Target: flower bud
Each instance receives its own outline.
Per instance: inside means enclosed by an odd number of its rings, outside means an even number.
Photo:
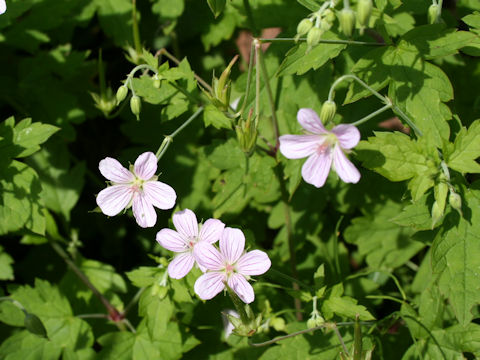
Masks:
[[[318,315],[315,319],[315,324],[316,326],[320,326],[325,323],[325,319],[320,315]]]
[[[160,79],[156,78],[154,78],[153,85],[156,89],[159,89],[161,84],[161,83]]]
[[[252,154],[254,150],[256,145],[257,135],[257,123],[256,119],[252,122],[252,115],[253,111],[250,111],[246,121],[241,118],[235,128],[236,133],[237,137],[240,147],[244,153],[248,156]]]
[[[124,85],[123,85],[119,87],[116,93],[116,98],[117,104],[121,103],[126,97],[128,93],[128,88]]]
[[[434,24],[439,22],[440,12],[441,9],[440,8],[438,4],[432,4],[428,9],[428,20],[429,24]]]
[[[340,11],[339,16],[340,27],[342,32],[348,37],[352,37],[353,31],[355,27],[355,12],[349,8],[345,8]]]
[[[310,29],[307,35],[307,39],[306,41],[309,49],[310,48],[311,48],[318,44],[324,31],[321,29],[317,27],[312,27],[314,28]]]
[[[34,334],[40,337],[47,338],[47,333],[45,328],[41,320],[34,314],[29,313],[25,311],[24,325],[25,327],[29,332]]]
[[[325,21],[331,24],[332,23],[335,21],[335,16],[334,12],[330,9],[326,9],[323,13],[323,17]]]
[[[371,15],[373,6],[372,1],[373,0],[358,0],[357,9],[357,15],[358,21],[361,27],[367,27],[369,22],[369,19]]]
[[[301,36],[307,34],[309,31],[313,26],[313,22],[309,19],[304,19],[298,24],[297,29],[297,35]]]
[[[133,114],[136,115],[137,119],[138,120],[139,120],[139,116],[141,109],[141,102],[140,98],[136,95],[134,95],[130,100],[130,107]]]
[[[460,195],[455,192],[451,190],[450,189],[449,199],[449,203],[452,208],[459,212],[460,215],[463,216],[462,209],[462,200]]]
[[[431,215],[432,217],[432,230],[438,222],[443,216],[444,212],[441,208],[437,201],[436,201],[433,203]]]
[[[323,124],[326,124],[333,120],[334,117],[336,113],[336,105],[334,101],[328,100],[323,103],[320,113],[320,118]]]
[[[317,326],[316,323],[316,319],[312,318],[311,317],[308,321],[307,319],[307,328],[313,328]]]

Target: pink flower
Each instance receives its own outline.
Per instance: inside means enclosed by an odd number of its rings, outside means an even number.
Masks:
[[[176,198],[176,194],[173,188],[168,185],[158,181],[155,173],[157,170],[157,157],[151,152],[145,152],[137,158],[133,167],[130,171],[125,168],[115,159],[108,157],[100,161],[99,165],[99,169],[102,175],[110,181],[112,185],[101,191],[97,196],[96,201],[103,213],[109,216],[115,216],[123,210],[132,206],[133,213],[139,226],[145,228],[154,226],[156,222],[157,216],[154,207],[165,210],[172,208],[175,204]]]
[[[219,242],[220,248],[220,252],[212,245],[206,242],[196,246],[194,252],[198,263],[202,266],[207,269],[207,272],[198,278],[194,286],[194,290],[201,299],[206,300],[210,299],[214,297],[225,288],[225,282],[246,304],[251,303],[254,299],[254,292],[252,287],[247,281],[251,275],[260,275],[266,272],[271,266],[271,262],[268,256],[265,252],[258,250],[254,250],[244,254],[245,238],[241,230],[227,227],[223,232]]]
[[[285,135],[280,137],[280,151],[286,158],[293,159],[297,159],[308,157],[302,168],[302,176],[306,182],[312,184],[318,188],[324,185],[330,170],[333,161],[334,169],[343,181],[349,183],[357,183],[360,178],[360,173],[355,167],[347,158],[343,149],[351,149],[357,145],[360,139],[360,134],[358,130],[355,126],[347,124],[341,124],[336,126],[330,131],[326,130],[314,110],[306,108],[303,108],[298,111],[297,118],[299,123],[308,134],[302,135]]]
[[[168,250],[178,253],[168,266],[168,273],[170,277],[177,279],[182,278],[188,274],[192,268],[195,262],[194,249],[198,244],[203,243],[212,244],[219,240],[225,226],[220,220],[214,219],[208,219],[200,228],[195,215],[190,209],[177,212],[173,215],[173,222],[177,231],[172,230],[167,228],[163,229],[156,234],[156,239],[159,244]]]

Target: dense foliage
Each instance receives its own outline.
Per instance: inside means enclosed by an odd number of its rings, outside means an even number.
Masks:
[[[480,61],[480,3],[476,0],[295,0],[8,0],[0,4],[0,63],[0,326],[2,359],[338,359],[473,359],[480,355],[480,185],[478,181],[480,148]],[[193,213],[197,216],[188,232],[182,221]]]

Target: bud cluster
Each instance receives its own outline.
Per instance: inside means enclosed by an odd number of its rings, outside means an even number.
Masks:
[[[357,23],[359,26],[360,34],[363,34],[365,28],[368,27],[373,8],[373,4],[372,0],[358,0],[357,4],[356,11],[355,11],[348,6],[345,6],[342,10],[338,12],[338,17],[341,31],[348,37],[351,37],[355,28]]]
[[[309,15],[309,17],[302,19],[299,23],[297,27],[297,33],[295,37],[296,40],[305,35],[308,47],[307,52],[319,43],[323,34],[331,28],[335,19],[335,13],[329,8],[322,8],[316,12]]]

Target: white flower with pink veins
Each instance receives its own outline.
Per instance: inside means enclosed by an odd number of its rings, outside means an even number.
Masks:
[[[115,216],[123,210],[132,207],[133,213],[138,225],[144,228],[151,227],[155,225],[157,217],[154,207],[164,210],[173,208],[176,200],[176,193],[172,187],[157,180],[155,174],[157,170],[157,157],[151,152],[145,152],[138,157],[129,171],[124,167],[115,159],[108,157],[100,161],[99,165],[99,169],[102,175],[110,181],[112,185],[101,191],[97,196],[96,201],[102,212],[108,216]]]
[[[6,12],[6,8],[7,9],[5,0],[0,0],[0,15]]]

